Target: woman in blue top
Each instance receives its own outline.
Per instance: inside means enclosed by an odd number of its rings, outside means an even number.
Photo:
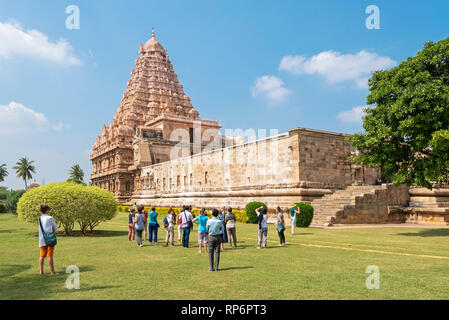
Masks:
[[[205,208],[202,208],[199,216],[192,220],[193,222],[197,222],[199,224],[198,233],[199,253],[202,253],[202,247],[204,244],[205,252],[207,252],[207,229],[206,227],[208,219],[207,213]]]
[[[148,225],[149,231],[149,242],[150,244],[153,243],[153,234],[154,236],[154,243],[157,244],[157,233],[158,227],[157,218],[158,214],[155,211],[155,207],[153,207],[152,206],[151,211],[148,215],[149,221]]]
[[[128,237],[129,241],[131,241],[131,238],[134,242],[135,238],[134,219],[135,215],[135,209],[131,207],[129,217],[129,222],[128,226],[129,230]]]

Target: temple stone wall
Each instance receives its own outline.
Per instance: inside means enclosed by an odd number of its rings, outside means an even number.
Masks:
[[[278,206],[289,206],[298,201],[310,202],[337,189],[342,189],[353,183],[352,165],[348,160],[351,152],[346,135],[302,128],[295,128],[286,133],[276,136],[174,160],[141,168],[141,190],[134,193],[130,203],[134,202],[162,206],[190,204],[197,207],[213,207],[230,206],[243,209],[249,201],[262,201],[272,208]]]

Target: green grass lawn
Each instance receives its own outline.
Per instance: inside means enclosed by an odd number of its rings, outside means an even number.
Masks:
[[[59,237],[55,255],[55,265],[59,275],[51,276],[46,262],[46,276],[38,275],[38,238],[33,234],[37,234],[37,226],[18,221],[14,215],[0,213],[0,241],[2,248],[0,259],[0,299],[227,299],[442,299],[449,299],[449,229],[401,228],[320,229],[312,228],[297,230],[297,236],[291,236],[287,230],[287,246],[278,248],[278,237],[274,225],[269,228],[269,248],[257,250],[257,225],[237,224],[238,248],[225,250],[222,255],[219,272],[209,273],[207,254],[198,254],[196,230],[191,235],[191,248],[186,249],[177,244],[175,248],[145,245],[142,249],[127,240],[127,215],[120,212],[112,221],[103,224],[97,229],[104,232],[92,236],[80,237]],[[68,290],[65,286],[67,275],[65,271],[68,265],[77,265],[81,271],[81,290]],[[368,276],[365,272],[368,265],[377,265],[380,270],[380,290],[368,290],[364,284]],[[165,239],[165,230],[161,227],[159,237]]]

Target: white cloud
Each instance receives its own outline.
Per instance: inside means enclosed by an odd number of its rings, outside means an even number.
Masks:
[[[0,105],[0,134],[13,134],[27,132],[41,132],[51,130],[59,131],[68,127],[68,126],[60,122],[56,124],[50,122],[43,113],[37,112],[21,104],[15,102],[11,102],[7,105]]]
[[[342,111],[338,113],[337,118],[340,122],[347,123],[360,124],[363,122],[362,117],[365,113],[364,112],[365,109],[370,108],[367,106],[356,106],[349,110]]]
[[[315,55],[308,59],[304,56],[300,55],[291,56],[284,56],[281,60],[278,70],[298,74],[319,75],[325,78],[329,84],[335,84],[348,81],[352,81],[357,87],[362,89],[367,88],[367,81],[370,76],[372,71],[394,67],[396,62],[387,56],[383,56],[363,50],[355,54],[342,54],[338,52],[330,50]]]
[[[55,42],[51,42],[46,35],[36,30],[31,30],[25,31],[18,21],[11,20],[5,23],[0,22],[0,58],[9,58],[19,56],[30,57],[54,62],[67,65],[73,65],[78,66],[82,65],[82,61],[73,54],[73,48],[68,41],[62,38]]]
[[[291,91],[283,87],[284,84],[282,80],[274,76],[265,75],[261,77],[257,78],[251,90],[252,95],[255,97],[261,96],[267,99],[270,105],[276,105],[282,103],[291,92]]]

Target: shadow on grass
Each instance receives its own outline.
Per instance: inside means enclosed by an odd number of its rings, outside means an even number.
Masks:
[[[224,246],[224,250],[221,251],[229,251],[227,250],[231,251],[234,250],[245,249],[253,246],[249,245],[244,245],[238,244],[237,247],[234,247],[234,246],[231,248],[228,247],[228,244],[225,244]]]
[[[223,271],[236,270],[248,269],[255,268],[251,266],[247,266],[245,267],[233,267],[223,268],[219,268],[219,271]]]
[[[449,236],[449,229],[426,229],[415,233],[400,233],[397,235],[402,236],[407,236],[426,237],[432,237]]]
[[[81,286],[79,290],[70,290],[66,288],[66,279],[71,274],[66,274],[64,270],[57,268],[58,275],[50,275],[48,265],[45,266],[46,275],[38,275],[38,268],[36,265],[36,273],[17,276],[16,275],[31,268],[31,265],[7,265],[5,266],[0,266],[0,278],[2,281],[0,289],[0,300],[23,299],[28,300],[53,299],[58,297],[62,293],[70,292],[91,291],[115,288],[119,286],[91,286],[83,284],[82,277],[82,273],[94,270],[96,269],[90,266],[80,266],[81,278]]]
[[[29,269],[33,266],[29,265],[3,265],[1,266],[0,267],[0,279],[2,279],[6,277],[10,277]]]
[[[123,231],[115,230],[117,231],[103,230],[95,230],[91,233],[92,232],[86,232],[85,236],[79,231],[74,231],[69,235],[64,234],[66,233],[58,232],[57,235],[59,237],[115,237],[128,236],[128,231]],[[31,233],[28,235],[32,236],[37,237],[39,233]]]

